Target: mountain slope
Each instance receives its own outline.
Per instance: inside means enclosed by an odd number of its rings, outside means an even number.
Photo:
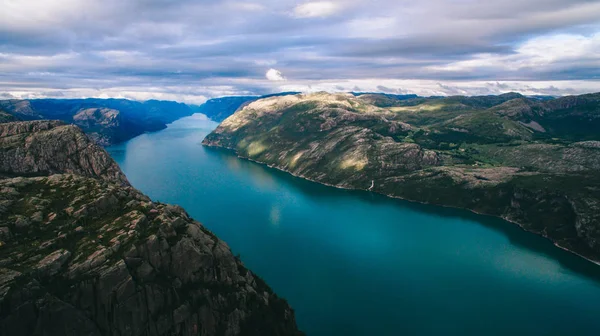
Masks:
[[[3,111],[12,115],[19,120],[33,120],[40,119],[43,117],[36,111],[35,111],[31,105],[30,101],[24,100],[0,100],[0,109],[5,110]]]
[[[0,180],[0,335],[298,335],[293,311],[284,300],[276,296],[264,282],[245,267],[231,252],[227,245],[190,217],[179,207],[154,202],[127,184],[122,173],[102,148],[94,144],[75,126],[65,126],[53,120],[0,124],[0,156],[23,163],[16,169],[14,164],[0,166],[0,176],[20,176]],[[106,163],[99,171],[97,163]]]
[[[537,101],[530,99],[518,99],[509,101],[494,108],[494,112],[506,116],[523,123],[535,126],[534,129],[547,134],[547,136],[563,138],[570,141],[600,140],[600,93],[575,96],[570,96],[544,101]]]
[[[345,188],[370,190],[391,196],[422,202],[465,208],[478,212],[502,217],[519,224],[526,229],[552,239],[556,244],[593,260],[600,261],[600,142],[571,142],[567,139],[542,141],[544,134],[495,111],[492,107],[517,99],[510,95],[468,99],[456,97],[397,101],[397,106],[383,108],[373,105],[369,101],[347,94],[320,93],[264,99],[248,104],[226,120],[203,141],[205,145],[228,148],[245,157],[314,181]]]
[[[201,113],[205,115],[212,120],[219,122],[223,121],[225,119],[231,115],[241,106],[248,102],[258,99],[258,96],[233,96],[229,97],[225,97],[210,99],[203,104],[199,106],[194,107],[194,112]]]
[[[10,113],[0,110],[0,123],[4,123],[8,122],[17,121],[18,119]]]
[[[265,98],[297,94],[297,92],[284,92],[261,96],[230,96],[210,99],[203,104],[192,108],[195,113],[201,113],[205,115],[210,119],[217,122],[221,122],[234,113],[241,107],[250,102]]]
[[[93,142],[78,128],[72,125],[66,125],[59,121],[42,121],[16,122],[0,124],[0,176],[37,176],[61,173],[70,173],[102,179],[123,185],[129,185],[125,176],[109,155]]]
[[[19,120],[53,119],[75,124],[80,127],[99,144],[105,146],[125,141],[144,133],[164,129],[166,125],[182,117],[191,115],[193,113],[189,106],[175,102],[151,100],[144,102],[140,102],[123,99],[45,99],[23,100],[8,100],[0,101],[0,107]]]

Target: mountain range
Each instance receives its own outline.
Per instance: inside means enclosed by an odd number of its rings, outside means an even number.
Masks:
[[[167,101],[152,100],[141,102],[123,99],[100,99],[91,98],[87,99],[43,99],[21,100],[0,100],[0,120],[18,120],[22,121],[47,119],[60,120],[80,126],[96,143],[106,146],[128,140],[145,132],[157,131],[165,128],[167,124],[176,120],[194,113],[190,107],[182,103]]]

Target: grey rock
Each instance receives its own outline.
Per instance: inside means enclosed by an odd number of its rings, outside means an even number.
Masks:
[[[66,250],[62,249],[53,252],[42,259],[36,266],[39,272],[47,276],[51,276],[55,275],[71,256],[71,252]]]
[[[84,176],[94,177],[124,185],[129,184],[125,176],[105,150],[91,141],[78,127],[71,125],[66,125],[58,121],[30,121],[28,122],[16,122],[0,124],[0,175],[18,176],[45,175],[60,173],[72,173]]]

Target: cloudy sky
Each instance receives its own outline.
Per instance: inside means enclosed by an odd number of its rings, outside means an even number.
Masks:
[[[514,90],[529,94],[547,94],[558,95],[600,91],[600,0],[346,0],[316,1],[266,0],[258,1],[194,0],[0,0],[0,98],[21,97],[123,97],[143,100],[153,98],[195,102],[222,95],[261,94],[282,91],[376,91],[427,95],[492,94]]]

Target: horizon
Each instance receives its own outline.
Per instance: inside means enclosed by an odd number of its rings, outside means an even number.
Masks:
[[[545,95],[560,96],[600,92],[600,2],[587,0],[551,0],[478,2],[473,0],[429,0],[420,2],[377,0],[369,2],[353,0],[299,1],[292,0],[243,2],[226,0],[194,1],[137,0],[125,1],[110,0],[99,3],[86,0],[5,0],[0,22],[0,99],[65,98],[122,98],[143,101],[154,99],[200,104],[208,99],[226,96],[262,95],[288,91],[311,92],[376,92],[392,94],[416,94],[421,96],[488,95],[516,92],[526,95]]]
[[[408,96],[415,95],[419,98],[438,98],[463,97],[474,97],[499,96],[509,94],[519,94],[526,98],[546,97],[550,97],[554,99],[563,97],[583,95],[586,94],[600,94],[600,92],[593,92],[571,95],[567,94],[563,95],[524,95],[518,92],[512,91],[497,94],[479,95],[456,95],[434,96],[424,96],[413,94],[398,94],[372,91],[374,92],[338,91],[314,91],[310,92],[278,92],[262,95],[234,95],[213,97],[208,99],[201,103],[190,103],[183,101],[149,98],[151,99],[142,100],[120,97],[109,97],[105,98],[95,97],[84,97],[62,98],[47,98],[43,97],[37,98],[0,98],[0,100],[84,100],[88,99],[109,100],[128,100],[142,103],[151,101],[166,102],[173,102],[190,106],[198,106],[202,105],[210,100],[225,98],[248,97],[267,98],[277,94],[286,93],[290,95],[303,94],[303,95],[323,92],[330,94],[340,93],[365,95],[370,94],[392,95],[399,96]]]

